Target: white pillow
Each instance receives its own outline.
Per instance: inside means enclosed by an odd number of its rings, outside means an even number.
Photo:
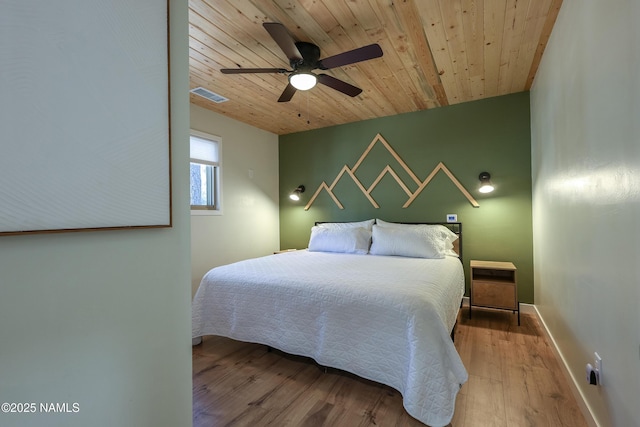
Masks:
[[[434,229],[434,237],[442,239],[445,246],[444,251],[451,251],[451,255],[458,256],[453,249],[453,243],[458,239],[458,235],[443,225],[439,224],[403,224],[396,222],[388,222],[377,218],[375,223],[381,227],[412,228],[418,228],[422,227]]]
[[[382,228],[391,228],[409,230],[425,230],[421,232],[425,237],[433,240],[432,244],[437,247],[441,256],[438,257],[444,257],[445,255],[457,257],[458,255],[453,249],[453,243],[459,236],[453,232],[448,228],[443,225],[437,224],[405,224],[389,222],[378,219],[376,219],[376,225]]]
[[[317,225],[318,227],[334,229],[339,229],[356,228],[360,227],[364,228],[370,232],[374,223],[376,219],[367,220],[356,222],[332,222],[320,223]]]
[[[309,251],[326,252],[352,253],[357,254],[368,254],[371,239],[371,232],[363,227],[329,228],[318,226],[312,227],[308,249]]]
[[[443,232],[441,229],[441,236],[444,241],[444,251],[445,255],[450,256],[459,257],[459,254],[455,252],[453,242],[459,238],[459,236],[448,228],[444,226],[438,226],[445,230]]]
[[[370,253],[374,255],[380,255],[399,256],[419,258],[444,258],[444,254],[441,247],[440,240],[434,239],[432,231],[426,228],[404,227],[387,227],[374,225],[372,233],[372,241]]]

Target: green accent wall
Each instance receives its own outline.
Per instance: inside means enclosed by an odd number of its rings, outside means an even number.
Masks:
[[[279,137],[280,213],[280,248],[307,248],[310,230],[315,221],[355,221],[372,218],[394,221],[419,222],[444,222],[448,213],[455,213],[463,226],[463,252],[468,294],[468,267],[470,259],[512,261],[518,269],[519,300],[528,304],[534,301],[533,287],[531,159],[529,92],[525,92],[450,106],[285,135]],[[324,180],[330,186],[345,164],[352,168],[379,132],[422,182],[441,161],[480,204],[476,209],[443,172],[439,172],[409,207],[402,207],[409,197],[391,175],[387,174],[371,193],[380,208],[373,206],[347,174],[340,179],[333,191],[345,208],[340,210],[326,191],[322,191],[308,210],[303,209]],[[418,186],[379,141],[354,174],[365,188],[369,188],[386,165],[390,166],[413,193]],[[495,191],[488,194],[478,193],[478,175],[484,171],[490,172]],[[299,202],[292,202],[287,195],[301,183],[307,188]]]

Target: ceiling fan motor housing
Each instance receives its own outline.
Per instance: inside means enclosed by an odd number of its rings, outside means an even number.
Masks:
[[[304,71],[309,72],[314,69],[319,67],[320,51],[319,47],[314,44],[306,42],[295,42],[295,44],[303,58],[302,60],[290,59],[290,65],[294,71]]]

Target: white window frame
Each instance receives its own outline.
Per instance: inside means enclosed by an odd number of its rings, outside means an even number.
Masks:
[[[200,216],[221,215],[223,214],[222,207],[222,138],[218,136],[203,132],[191,129],[190,132],[190,137],[193,136],[214,142],[217,144],[218,156],[218,161],[213,163],[200,159],[190,158],[190,162],[197,162],[203,164],[208,164],[215,167],[214,171],[215,175],[214,180],[215,189],[213,187],[215,200],[214,204],[217,208],[213,209],[191,209],[191,216]]]

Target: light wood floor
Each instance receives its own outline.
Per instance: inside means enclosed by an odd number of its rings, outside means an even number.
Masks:
[[[274,351],[268,352],[265,346],[240,342],[218,337],[205,337],[203,344],[193,348],[193,427],[244,426],[338,427],[367,426],[425,427],[404,411],[400,393],[388,387],[331,368],[326,373],[311,360]],[[518,328],[515,316],[509,312],[475,309],[470,321],[466,307],[459,317],[454,341],[470,378],[458,395],[452,427],[587,426],[535,315],[522,314],[522,325]]]

